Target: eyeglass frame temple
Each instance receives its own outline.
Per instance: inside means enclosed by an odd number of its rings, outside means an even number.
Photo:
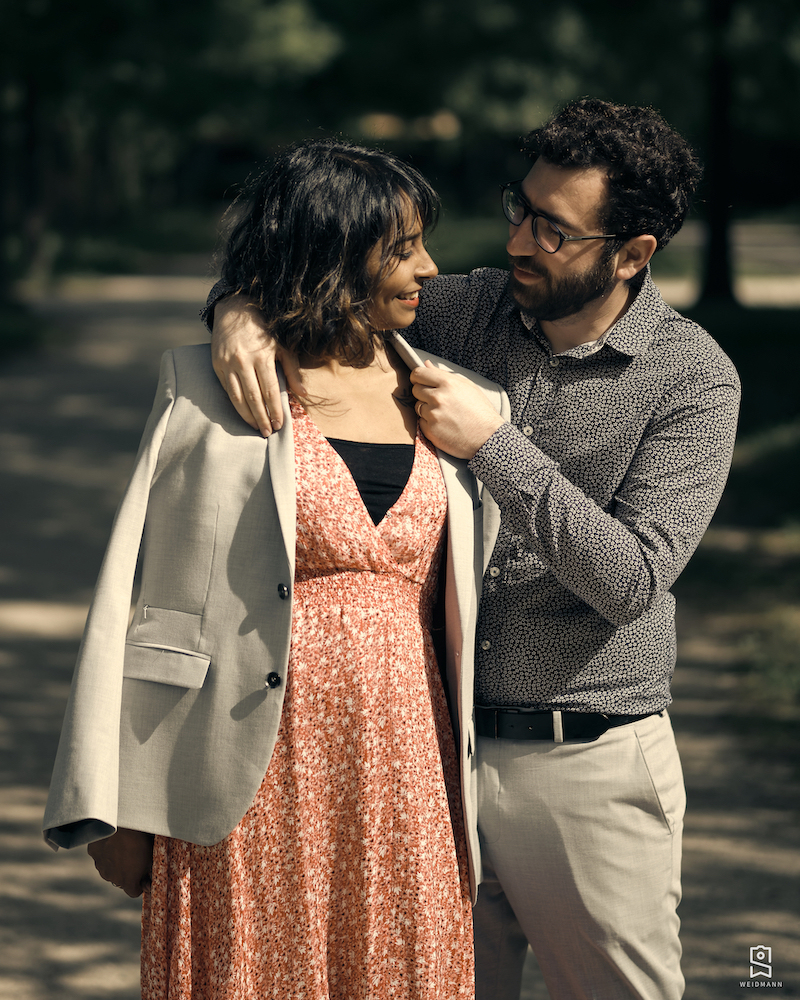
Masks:
[[[601,234],[589,236],[572,236],[564,233],[557,224],[542,214],[535,211],[519,191],[511,190],[522,204],[524,211],[523,216],[519,223],[514,223],[507,215],[505,211],[504,199],[505,191],[511,189],[513,185],[521,185],[522,180],[520,179],[501,185],[501,204],[503,208],[503,214],[509,223],[518,227],[522,225],[528,215],[532,217],[532,232],[537,243],[545,253],[557,253],[560,249],[564,242],[573,242],[597,239],[608,239],[621,238],[620,234]],[[538,218],[542,218],[552,226],[559,235],[560,242],[555,250],[549,251],[540,244],[533,229],[533,222]]]

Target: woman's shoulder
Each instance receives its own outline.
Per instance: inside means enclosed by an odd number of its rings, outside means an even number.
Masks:
[[[161,391],[173,400],[176,411],[184,415],[179,426],[183,434],[196,425],[202,431],[202,425],[208,424],[234,435],[260,436],[240,418],[213,369],[209,343],[174,347],[162,355],[160,381]]]
[[[213,373],[209,343],[177,346],[167,350],[162,357],[169,360],[176,370],[188,373],[196,372],[201,375]]]
[[[436,367],[462,375],[477,385],[492,397],[496,396],[502,398],[505,394],[503,388],[498,384],[475,372],[441,357],[410,345],[399,333],[395,332],[393,336],[393,343],[395,348],[406,363],[411,367],[423,366],[428,359]]]
[[[173,383],[177,395],[203,390],[216,396],[216,389],[223,391],[212,366],[210,343],[203,343],[173,347],[163,353],[161,360],[161,378]]]

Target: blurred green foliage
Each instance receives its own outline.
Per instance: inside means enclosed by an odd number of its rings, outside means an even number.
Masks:
[[[747,634],[743,642],[743,651],[747,674],[744,684],[745,694],[756,702],[791,706],[800,703],[800,605],[781,605],[771,609],[763,617],[756,628]]]
[[[344,133],[355,139],[384,144],[410,158],[434,179],[451,211],[484,216],[495,210],[496,184],[525,171],[516,138],[545,119],[556,105],[581,94],[655,105],[702,150],[709,153],[710,124],[723,115],[731,124],[730,168],[733,212],[796,202],[794,167],[800,147],[800,122],[794,112],[800,77],[800,9],[794,0],[661,0],[634,6],[625,0],[571,0],[543,6],[516,0],[414,0],[402,6],[352,0],[112,0],[20,0],[6,9],[0,43],[0,280],[86,261],[86,240],[102,241],[136,221],[155,227],[162,214],[190,208],[214,213],[260,159],[281,143],[309,135]],[[722,110],[712,100],[719,61],[731,72],[731,88]]]

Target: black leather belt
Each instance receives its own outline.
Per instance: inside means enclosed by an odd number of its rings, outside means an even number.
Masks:
[[[607,715],[599,713],[592,713],[475,706],[477,736],[523,740],[546,740],[558,743],[567,741],[590,742],[595,741],[609,729],[621,726],[647,718],[655,713],[640,715]]]

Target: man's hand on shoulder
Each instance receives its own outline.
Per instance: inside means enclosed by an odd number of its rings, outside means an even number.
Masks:
[[[414,369],[410,377],[417,402],[416,407],[421,429],[427,438],[437,447],[458,458],[471,459],[488,438],[505,422],[482,390],[462,375],[437,368],[427,360],[425,366]]]
[[[240,416],[252,427],[266,437],[283,425],[283,418],[279,385],[275,368],[276,346],[269,333],[263,314],[245,295],[230,295],[215,304],[211,345],[213,366],[218,378]]]

